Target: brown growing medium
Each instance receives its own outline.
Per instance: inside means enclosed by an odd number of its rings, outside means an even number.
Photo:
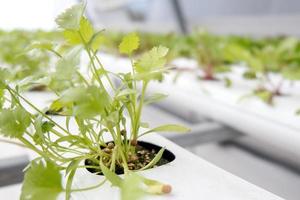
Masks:
[[[149,149],[148,146],[144,146],[137,143],[137,144],[134,149],[134,152],[129,152],[128,154],[127,163],[129,170],[139,170],[143,168],[149,164],[155,157],[157,154],[159,149]],[[102,175],[102,173],[100,169],[96,169],[94,168],[99,166],[99,162],[97,163],[89,159],[85,160],[86,169],[92,173],[96,173],[97,174]],[[112,156],[111,155],[115,146],[113,142],[109,142],[106,147],[102,147],[102,151],[108,156]],[[156,167],[161,166],[170,162],[171,161],[163,156],[162,157],[152,168]],[[121,162],[116,161],[116,166],[115,173],[118,174],[122,174],[124,173],[124,169]],[[106,158],[103,158],[104,163],[109,169],[109,163],[105,163]],[[93,166],[93,168],[89,168],[88,166]]]

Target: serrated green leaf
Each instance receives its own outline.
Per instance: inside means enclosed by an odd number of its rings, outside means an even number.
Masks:
[[[162,46],[158,46],[153,48],[148,52],[143,55],[134,65],[134,67],[140,79],[147,79],[145,80],[154,79],[161,79],[161,75],[163,71],[162,69],[166,63],[166,58],[165,58],[168,52],[168,48]]]
[[[51,79],[48,87],[56,91],[64,90],[65,89],[72,86],[73,85],[73,81],[77,81],[77,83],[80,83],[77,72],[80,61],[80,53],[82,49],[79,45],[65,52],[62,57],[57,61],[55,70],[56,71],[51,74]]]
[[[134,50],[138,49],[139,45],[139,37],[135,34],[137,33],[131,33],[127,35],[126,35],[123,39],[119,46],[119,49],[120,53],[124,54],[131,55]]]
[[[78,32],[78,31],[69,30],[65,30],[63,33],[64,37],[68,43],[73,45],[77,45],[82,43],[81,40],[81,38]]]
[[[19,107],[18,107],[14,109],[3,109],[0,113],[0,128],[1,134],[7,137],[14,138],[22,137],[22,136],[31,123],[31,117],[29,113],[23,109]]]
[[[84,3],[80,3],[75,5],[67,9],[57,17],[55,21],[60,28],[68,30],[79,30],[80,26],[81,17],[82,17],[85,7]]]
[[[31,163],[30,167],[26,171],[23,183],[21,196],[20,200],[41,200],[41,196],[43,200],[56,200],[57,197],[63,190],[61,179],[62,179],[59,168],[51,162],[36,161]]]
[[[65,39],[71,44],[75,45],[84,43],[88,43],[92,37],[94,33],[94,30],[92,25],[88,19],[84,17],[82,17],[80,21],[80,24],[79,31],[69,30],[65,30],[63,34],[64,34]],[[83,39],[84,41],[81,40]]]
[[[86,44],[87,43],[88,43],[92,37],[94,33],[94,29],[92,25],[88,19],[84,17],[82,17],[80,23],[80,30],[79,30]]]
[[[60,101],[64,104],[68,104],[72,103],[73,105],[72,112],[74,116],[83,117],[92,117],[97,115],[101,115],[104,113],[104,109],[108,106],[109,106],[109,97],[106,92],[102,89],[95,86],[91,86],[86,88],[82,87],[73,88],[66,91],[63,95]]]

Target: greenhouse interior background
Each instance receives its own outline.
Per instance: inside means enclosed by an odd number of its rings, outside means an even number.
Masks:
[[[97,52],[102,62],[111,73],[113,81],[118,84],[113,73],[123,73],[131,62],[117,50],[123,36],[133,33],[139,37],[140,49],[131,58],[138,60],[140,55],[156,46],[164,46],[169,49],[163,78],[148,85],[148,93],[157,93],[155,101],[144,106],[141,119],[154,128],[163,124],[181,124],[191,129],[189,133],[176,133],[172,131],[157,133],[203,160],[227,172],[283,199],[298,200],[300,195],[300,34],[300,1],[296,0],[212,0],[208,1],[200,0],[85,0],[85,16],[102,35],[99,48]],[[20,84],[20,92],[38,107],[52,108],[51,102],[56,99],[56,93],[51,90],[59,88],[59,94],[73,86],[65,85],[67,77],[67,68],[62,68],[60,72],[55,71],[57,55],[43,49],[45,45],[61,43],[66,36],[57,24],[56,17],[67,8],[81,2],[74,0],[0,0],[0,68],[7,71],[9,75],[0,74],[1,79],[6,79],[12,87]],[[33,159],[32,155],[18,140],[5,132],[8,126],[15,126],[1,116],[8,109],[1,103],[7,99],[0,84],[1,102],[0,125],[0,199],[14,200],[20,198],[24,176],[23,170]],[[81,71],[86,72],[84,66],[91,66],[86,55],[81,55],[79,64]],[[24,115],[18,123],[25,123]],[[200,185],[197,196],[202,194]],[[60,74],[66,77],[56,80]],[[61,49],[55,48],[56,54]],[[47,50],[53,47],[46,46]],[[57,82],[53,83],[51,77]]]

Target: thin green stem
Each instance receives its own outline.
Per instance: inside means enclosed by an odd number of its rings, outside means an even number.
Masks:
[[[108,179],[104,179],[103,181],[96,185],[89,187],[77,189],[71,189],[71,192],[81,192],[89,190],[95,189],[103,185],[107,180]]]
[[[16,95],[23,100],[31,107],[44,117],[53,123],[59,128],[66,133],[70,135],[70,133],[65,129],[53,120],[42,111],[35,106],[25,98],[16,91],[7,85],[7,87],[6,87],[11,94],[14,93],[13,95]],[[58,132],[57,131],[58,136],[62,137],[65,135],[63,135]]]
[[[96,60],[100,66],[101,68],[104,72],[104,74],[109,83],[111,87],[114,91],[116,90],[109,76],[108,75],[108,74],[103,65],[98,57],[94,51],[93,54]]]
[[[136,141],[138,134],[140,121],[142,109],[143,108],[143,104],[145,96],[146,89],[148,84],[148,82],[143,82],[142,92],[139,102],[139,106],[137,112],[136,118],[135,121],[136,119],[135,128],[133,134],[133,139],[135,139]]]
[[[93,71],[93,75],[97,77],[96,78],[98,82],[102,88],[105,88],[100,78],[100,75],[97,70],[94,62],[94,59],[93,59],[88,47],[88,46],[83,37],[80,31],[78,31],[78,33],[80,37],[86,51],[88,55],[91,62],[91,64]]]

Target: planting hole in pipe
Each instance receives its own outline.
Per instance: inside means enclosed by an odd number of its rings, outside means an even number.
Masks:
[[[147,142],[142,141],[138,141],[136,148],[136,155],[132,156],[135,157],[130,161],[128,161],[128,166],[130,170],[138,170],[142,168],[148,164],[156,155],[163,147]],[[176,158],[174,154],[170,151],[166,149],[165,149],[160,160],[154,165],[154,167],[158,167],[167,164],[171,162]],[[86,168],[89,172],[94,173],[98,175],[103,175],[100,169],[94,168],[98,166],[100,162],[96,163],[89,159],[86,159],[85,162]],[[115,169],[115,173],[120,175],[124,173],[124,171],[123,167],[116,165],[119,166]],[[111,142],[106,143],[109,144],[113,142]],[[94,166],[92,167],[87,167],[89,166]]]

